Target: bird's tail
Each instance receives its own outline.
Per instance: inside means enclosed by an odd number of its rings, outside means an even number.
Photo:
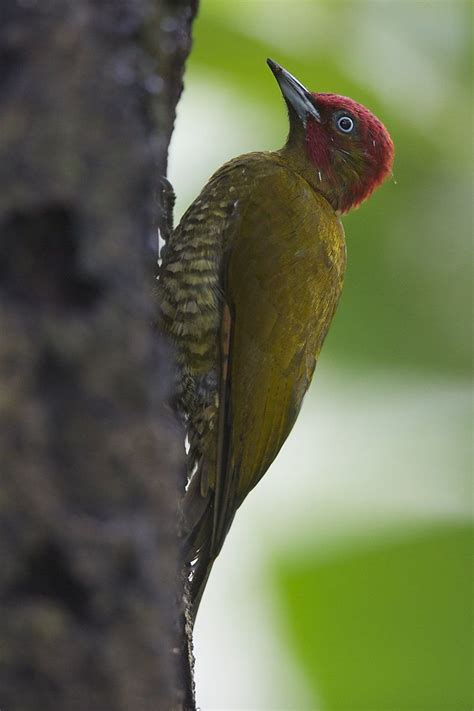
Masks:
[[[202,495],[199,476],[193,476],[183,500],[183,559],[188,573],[189,581],[190,611],[193,624],[196,617],[200,602],[216,556],[212,554],[213,507],[214,501],[213,492],[209,489],[206,496]]]
[[[213,565],[215,560],[208,551],[202,549],[191,573],[190,588],[190,599],[191,605],[190,609],[192,624],[194,624],[202,597]]]

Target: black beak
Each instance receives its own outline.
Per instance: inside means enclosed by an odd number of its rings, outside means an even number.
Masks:
[[[310,92],[292,75],[282,67],[271,59],[267,59],[267,63],[275,77],[278,83],[283,96],[288,103],[295,111],[305,126],[309,116],[319,122],[321,119],[319,112],[314,105],[314,101]]]

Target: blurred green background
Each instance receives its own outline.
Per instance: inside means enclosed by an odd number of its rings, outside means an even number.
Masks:
[[[209,583],[196,628],[196,675],[198,704],[204,709],[315,709],[325,711],[469,711],[472,707],[472,597],[470,559],[472,555],[471,343],[472,125],[472,5],[462,1],[402,2],[342,2],[314,0],[202,0],[170,154],[170,176],[178,195],[177,213],[182,213],[212,172],[229,157],[254,150],[279,148],[286,136],[286,111],[265,60],[268,55],[294,73],[310,90],[345,94],[369,106],[387,125],[396,146],[395,176],[358,210],[344,218],[348,248],[348,270],[343,297],[297,425],[273,467],[242,507]]]

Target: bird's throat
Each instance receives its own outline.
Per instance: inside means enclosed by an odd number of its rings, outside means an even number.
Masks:
[[[341,196],[337,188],[337,182],[330,167],[324,162],[321,166],[316,164],[311,160],[306,151],[301,150],[300,146],[296,145],[289,140],[286,145],[277,153],[285,163],[289,167],[304,178],[315,192],[323,195],[336,211],[340,210]]]

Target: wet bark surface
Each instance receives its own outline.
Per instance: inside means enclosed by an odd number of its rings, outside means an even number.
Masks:
[[[178,575],[177,503],[184,476],[181,429],[172,412],[172,355],[152,327],[153,302],[150,264],[155,261],[157,223],[159,219],[159,176],[165,174],[167,155],[196,6],[194,1],[118,0],[97,3],[92,0],[3,0],[0,10],[0,556],[0,641],[0,708],[4,711],[193,709],[191,679],[182,624],[182,594]]]

